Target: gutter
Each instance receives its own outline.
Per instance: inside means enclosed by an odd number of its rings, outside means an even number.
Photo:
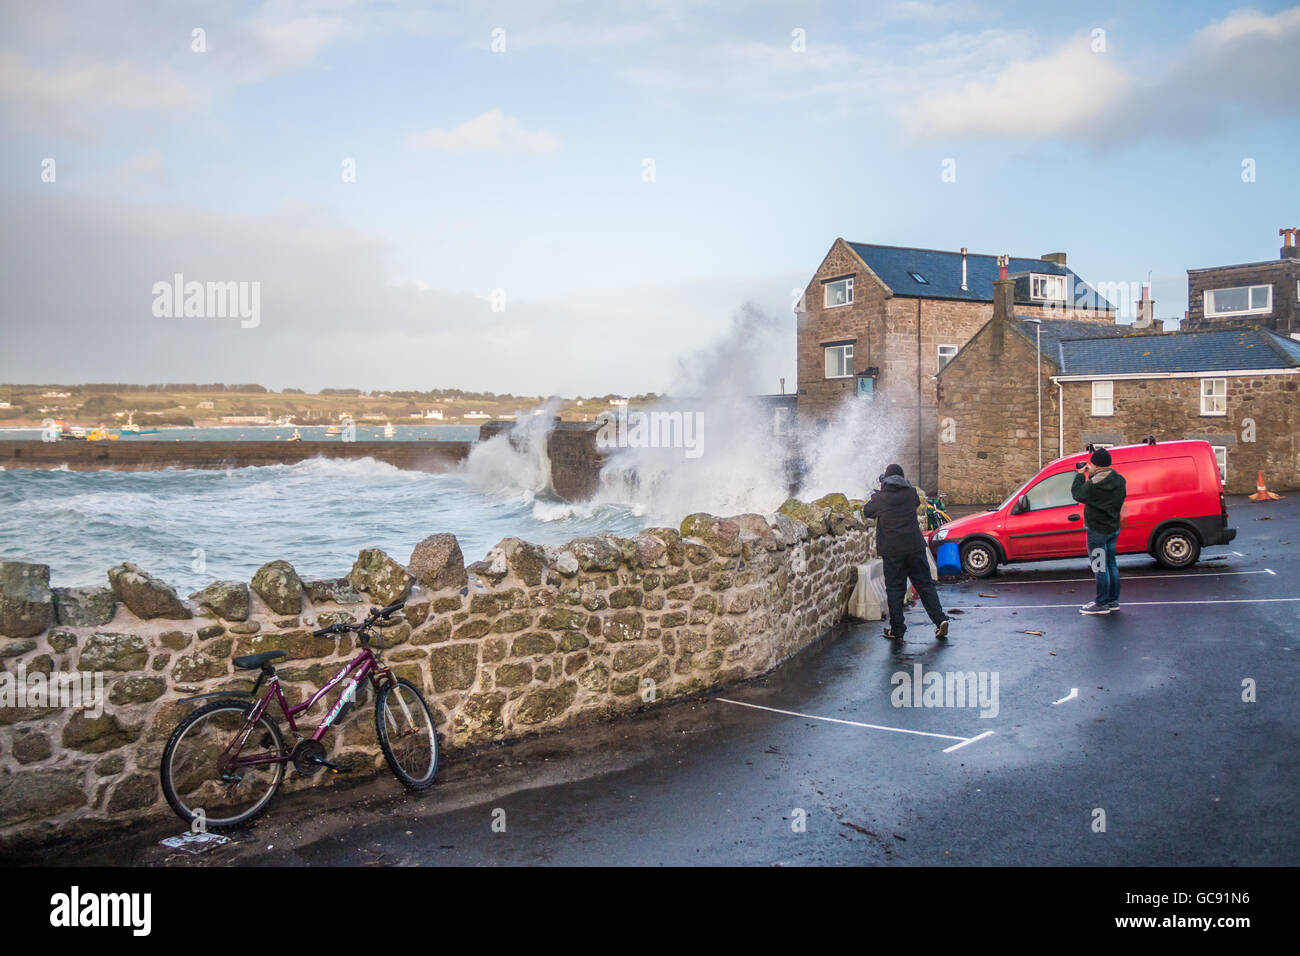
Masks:
[[[1150,379],[1161,380],[1185,378],[1212,378],[1266,375],[1293,375],[1300,374],[1300,367],[1282,368],[1202,371],[1190,372],[1154,372],[1062,375],[1050,376],[1054,382],[1071,382]]]

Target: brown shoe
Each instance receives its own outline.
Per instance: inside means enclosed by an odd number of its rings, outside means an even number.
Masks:
[[[883,635],[886,639],[894,641],[902,641],[903,639],[902,635],[896,635],[890,630],[886,629]]]
[[[935,634],[936,641],[946,641],[949,628],[949,620],[944,620],[936,627]]]

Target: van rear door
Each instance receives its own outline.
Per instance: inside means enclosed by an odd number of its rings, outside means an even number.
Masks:
[[[1191,518],[1200,497],[1199,479],[1196,463],[1192,457],[1183,455],[1148,459],[1117,465],[1117,469],[1125,478],[1127,495],[1122,513],[1122,524],[1117,546],[1117,553],[1145,553],[1149,550],[1151,533],[1159,523],[1175,518]]]

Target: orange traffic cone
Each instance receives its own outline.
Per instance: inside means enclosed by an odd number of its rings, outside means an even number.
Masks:
[[[1249,496],[1250,500],[1255,501],[1278,500],[1283,497],[1268,490],[1263,477],[1262,470],[1257,472],[1257,493]]]

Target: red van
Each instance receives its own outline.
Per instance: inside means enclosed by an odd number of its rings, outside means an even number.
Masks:
[[[1203,547],[1228,544],[1236,537],[1236,530],[1228,527],[1228,515],[1218,466],[1211,445],[1203,440],[1110,447],[1114,467],[1126,480],[1127,493],[1117,545],[1117,554],[1151,554],[1163,567],[1179,570],[1194,566]],[[1083,506],[1072,499],[1070,491],[1076,468],[1088,460],[1087,451],[1052,461],[1001,504],[987,512],[959,518],[926,535],[932,550],[949,541],[957,544],[963,571],[976,577],[990,577],[1000,564],[1086,556]]]

